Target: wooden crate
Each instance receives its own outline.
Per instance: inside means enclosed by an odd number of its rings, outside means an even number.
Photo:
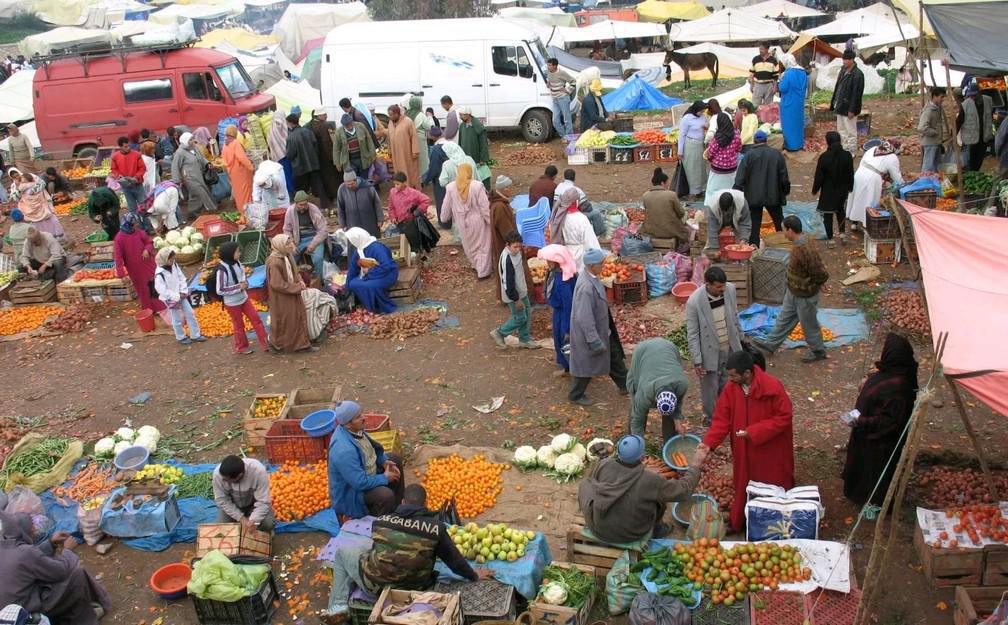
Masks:
[[[114,260],[113,243],[108,241],[90,244],[90,250],[88,256],[89,262],[105,262]]]
[[[411,247],[405,235],[397,235],[395,236],[380,238],[378,241],[387,247],[391,252],[397,263],[401,267],[413,267],[412,258]]]
[[[286,418],[287,413],[291,405],[289,397],[284,394],[256,394],[243,420],[244,438],[246,445],[253,447],[260,447],[265,444],[265,435],[273,423],[277,420]],[[274,418],[255,418],[253,411],[257,400],[274,397],[285,397],[285,404],[280,414]]]
[[[570,526],[567,531],[567,557],[575,564],[594,567],[597,580],[601,578],[604,582],[605,577],[625,549],[607,544],[585,537],[582,533],[584,525],[583,515],[577,514],[574,520],[575,524]],[[635,562],[640,558],[640,551],[629,550],[631,564]]]
[[[869,262],[876,264],[884,264],[899,263],[902,259],[902,245],[900,239],[875,239],[866,234],[864,235],[864,253]]]
[[[984,556],[984,565],[982,577],[982,586],[1008,586],[1008,546],[1004,545],[990,545],[983,548]]]
[[[44,280],[40,281],[36,280],[19,281],[9,288],[10,301],[15,305],[20,305],[41,304],[51,302],[56,300],[56,286],[54,280]]]
[[[290,395],[288,405],[295,406],[310,404],[329,403],[334,404],[341,400],[341,386],[337,385],[336,386],[317,388],[295,388]]]
[[[641,145],[634,148],[634,154],[633,158],[634,162],[647,164],[652,163],[657,161],[656,154],[658,148],[654,145]]]
[[[244,529],[240,523],[214,523],[198,525],[196,548],[196,556],[201,559],[211,551],[218,550],[229,556],[252,556],[271,557],[271,533],[253,529]]]
[[[427,591],[414,591],[393,589],[388,586],[384,587],[375,604],[368,619],[369,625],[382,625],[386,623],[382,618],[382,611],[386,604],[393,603],[409,603],[413,597],[422,594]],[[460,605],[460,598],[458,594],[447,594],[447,606],[441,618],[437,621],[437,625],[462,625],[463,617]]]
[[[921,561],[924,574],[934,588],[952,587],[962,585],[980,585],[984,566],[984,552],[980,549],[950,549],[936,548],[925,543],[921,528],[917,527],[914,534],[914,543]]]
[[[333,402],[323,402],[325,403],[289,405],[284,416],[285,419],[300,421],[312,413],[333,408]]]
[[[542,625],[588,625],[595,598],[594,591],[587,599],[584,605],[579,609],[534,601],[530,602],[528,608],[533,617],[533,622]],[[553,562],[552,566],[568,569],[576,569],[597,578],[596,568],[592,566],[563,562]]]
[[[975,625],[983,620],[997,608],[1003,596],[1008,590],[1008,586],[956,586],[954,595],[955,609],[953,616],[954,625]]]
[[[418,268],[414,267],[406,267],[400,270],[398,281],[389,289],[388,294],[391,299],[397,303],[414,303],[420,298],[421,292],[421,287],[420,274]]]
[[[738,262],[716,263],[711,266],[719,267],[725,272],[728,281],[735,285],[737,302],[740,311],[748,306],[752,301],[751,278],[751,272],[750,261]]]

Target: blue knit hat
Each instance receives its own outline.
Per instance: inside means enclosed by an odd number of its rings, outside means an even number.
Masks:
[[[16,222],[20,222],[24,220],[23,212],[19,209],[15,208],[10,213],[12,220]]]
[[[585,265],[595,265],[603,262],[607,256],[605,252],[597,248],[590,248],[583,254],[583,261]]]
[[[337,403],[333,410],[337,424],[345,425],[358,416],[361,412],[361,407],[357,402],[347,400]]]
[[[618,457],[623,462],[629,464],[634,464],[640,461],[644,455],[645,451],[645,441],[641,436],[635,435],[628,435],[623,437],[618,441],[617,448]]]

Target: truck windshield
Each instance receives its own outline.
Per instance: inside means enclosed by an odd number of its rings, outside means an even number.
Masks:
[[[255,90],[251,80],[239,62],[235,61],[236,62],[216,68],[214,68],[221,82],[230,95],[236,99],[249,95]]]
[[[548,54],[540,39],[538,39],[531,41],[525,41],[531,51],[533,57],[542,77],[546,77],[547,73],[546,61]]]

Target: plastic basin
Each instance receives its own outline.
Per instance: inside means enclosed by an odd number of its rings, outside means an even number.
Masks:
[[[672,293],[680,304],[685,304],[689,298],[699,287],[693,282],[680,282],[673,286]]]
[[[681,453],[686,455],[689,460],[702,440],[698,436],[691,434],[673,436],[663,445],[662,454],[663,459],[670,468],[681,471],[688,469],[688,466],[680,466],[673,462],[671,458],[674,453]]]
[[[134,445],[127,448],[115,456],[114,464],[118,470],[138,470],[144,467],[147,463],[149,459],[150,453],[146,447]]]
[[[171,563],[156,570],[150,578],[149,585],[154,592],[164,599],[177,599],[187,595],[187,585],[192,575],[192,569],[184,563]]]
[[[711,502],[715,509],[719,508],[716,500],[709,496],[704,494],[693,494],[690,500],[683,502],[674,502],[672,509],[672,517],[679,523],[688,527],[691,523],[690,517],[694,506],[698,503],[705,500]]]
[[[331,433],[335,428],[335,423],[336,419],[334,410],[329,409],[324,409],[309,414],[300,421],[300,426],[303,431],[311,437],[322,437]]]
[[[727,246],[719,251],[726,259],[734,261],[744,261],[749,259],[755,251],[755,249],[737,250],[730,249]]]

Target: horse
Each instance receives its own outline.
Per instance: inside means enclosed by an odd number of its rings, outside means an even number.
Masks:
[[[663,63],[666,69],[666,79],[671,80],[671,63],[674,62],[682,69],[684,74],[685,88],[690,88],[690,80],[689,71],[706,69],[712,74],[712,87],[716,87],[718,74],[718,58],[716,54],[708,52],[698,53],[683,53],[669,48],[666,53]]]

